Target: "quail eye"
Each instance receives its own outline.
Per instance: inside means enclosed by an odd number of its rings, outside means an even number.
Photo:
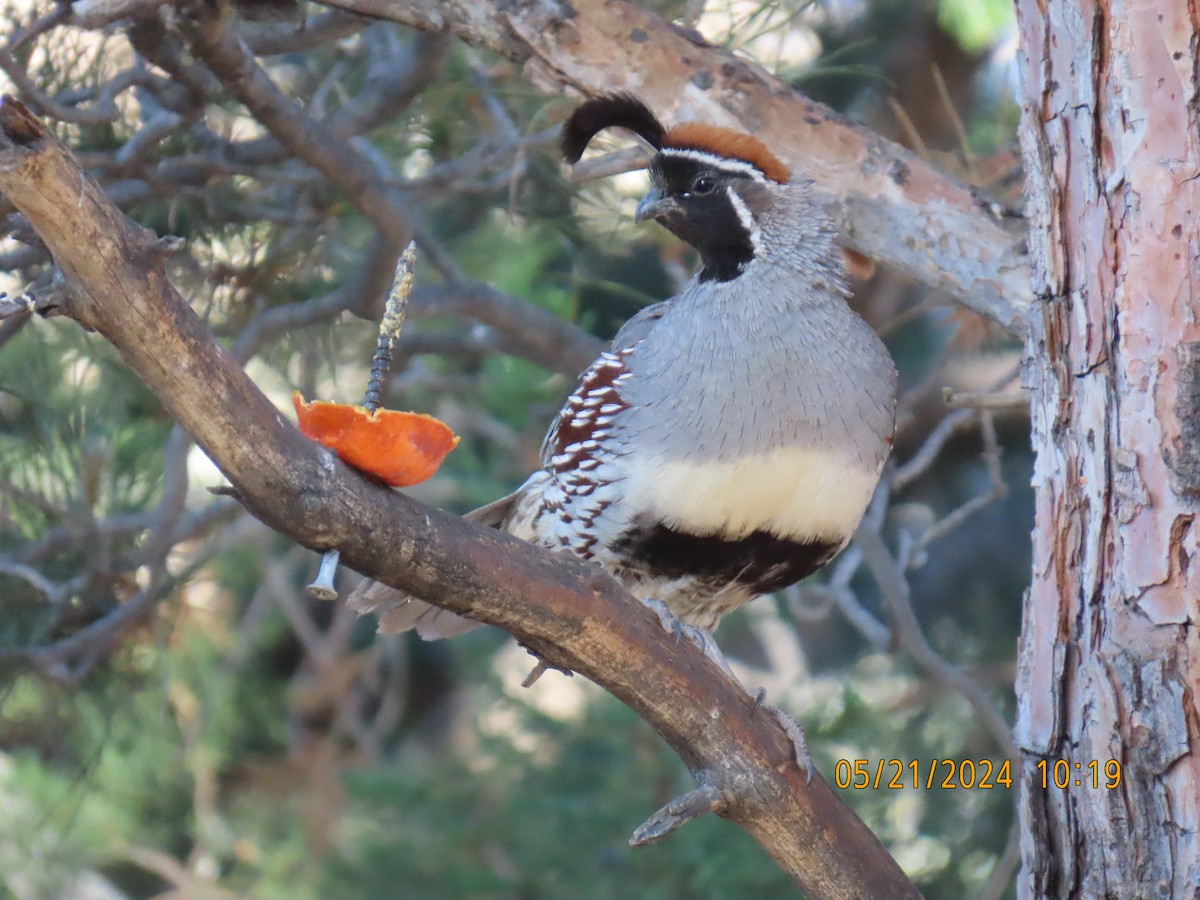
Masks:
[[[692,182],[691,189],[691,193],[698,195],[705,195],[711,193],[716,187],[716,179],[710,175],[700,175]]]

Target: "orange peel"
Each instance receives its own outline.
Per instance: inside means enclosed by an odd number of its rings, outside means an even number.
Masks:
[[[401,487],[417,484],[430,478],[437,470],[446,456],[460,440],[446,424],[429,415],[381,409],[370,413],[364,406],[315,400],[308,403],[297,390],[292,396],[301,433],[333,451],[347,464],[392,486]]]

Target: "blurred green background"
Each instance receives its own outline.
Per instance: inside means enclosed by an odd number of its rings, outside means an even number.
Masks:
[[[222,480],[104,341],[61,318],[0,327],[0,897],[725,898],[791,896],[792,887],[761,849],[734,825],[708,816],[649,849],[629,849],[628,834],[660,805],[692,786],[685,768],[648,727],[595,686],[551,672],[529,691],[518,686],[533,661],[505,635],[486,629],[441,645],[374,635],[374,623],[303,595],[318,561],[205,491]],[[643,173],[573,185],[555,155],[553,129],[574,101],[540,93],[517,66],[477,48],[366,22],[328,41],[259,58],[269,75],[314,116],[371,99],[380,62],[404,53],[431,69],[408,102],[352,139],[406,191],[428,234],[465,277],[500,288],[607,339],[640,306],[669,295],[691,270],[691,256],[660,229],[631,224]],[[855,306],[883,333],[900,367],[905,395],[895,457],[901,470],[925,448],[932,456],[893,489],[881,530],[907,565],[913,607],[934,653],[965,672],[1005,722],[1013,712],[1011,686],[1032,519],[1027,415],[1020,409],[950,416],[941,390],[1012,389],[1020,345],[940,295],[882,268],[856,282]],[[54,127],[137,221],[188,242],[170,264],[172,278],[227,346],[280,310],[302,310],[361,274],[372,228],[338,192],[295,160],[265,151],[263,128],[219,92],[204,102],[203,115],[144,147],[133,141],[168,95],[159,83],[121,94],[113,121]],[[998,1],[647,4],[768,67],[802,90],[911,148],[1000,203],[1019,206],[1010,3]],[[920,761],[1001,759],[1005,752],[971,703],[893,637],[874,579],[862,568],[836,564],[804,586],[731,615],[718,636],[749,686],[761,684],[805,726],[818,769],[831,781],[837,759]],[[464,437],[439,474],[412,494],[460,513],[509,491],[534,467],[542,434],[573,378],[522,355],[502,329],[426,307],[410,321],[385,402],[441,416]],[[908,788],[841,791],[930,898],[1010,895],[1012,791]],[[337,315],[313,316],[254,344],[247,370],[289,416],[291,393],[356,401],[365,384],[375,329],[368,296]],[[97,33],[56,25],[12,55],[45,94],[89,99],[139,63],[127,28]],[[47,281],[45,255],[10,237],[0,244],[0,288]],[[280,33],[325,14],[317,6],[286,9],[285,20],[246,25],[247,35]],[[54,7],[11,5],[7,41]],[[112,617],[129,602],[148,603],[149,614],[126,627]],[[438,283],[433,264],[421,258],[418,290]]]

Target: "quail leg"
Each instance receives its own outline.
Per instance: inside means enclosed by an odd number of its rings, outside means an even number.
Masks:
[[[672,613],[665,602],[656,598],[639,598],[641,603],[657,616],[664,631],[673,637],[677,644],[683,633],[683,626]]]
[[[666,632],[674,637],[677,644],[681,637],[685,637],[700,649],[704,655],[736,683],[740,684],[711,633],[697,626],[681,623],[670,610],[666,603],[655,598],[642,598],[641,602],[658,616],[661,625]]]
[[[681,637],[686,637],[702,651],[704,655],[737,684],[742,685],[710,632],[699,627],[682,623],[677,619],[664,602],[655,598],[643,598],[640,602],[657,615],[664,630],[678,642]],[[751,694],[754,704],[751,715],[762,709],[773,717],[783,730],[792,744],[794,759],[799,768],[805,771],[807,780],[811,783],[814,767],[803,729],[795,719],[781,707],[764,705],[765,689],[761,688]]]

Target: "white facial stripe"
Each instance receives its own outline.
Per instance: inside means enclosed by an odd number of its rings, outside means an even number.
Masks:
[[[729,199],[738,216],[740,222],[749,234],[751,245],[757,257],[760,249],[760,231],[749,209],[744,201],[732,186],[726,186],[726,192]]]
[[[715,154],[697,150],[666,147],[658,151],[664,155],[693,160],[712,167],[749,176],[754,180],[761,183],[766,183],[767,179],[758,168],[749,163]]]

